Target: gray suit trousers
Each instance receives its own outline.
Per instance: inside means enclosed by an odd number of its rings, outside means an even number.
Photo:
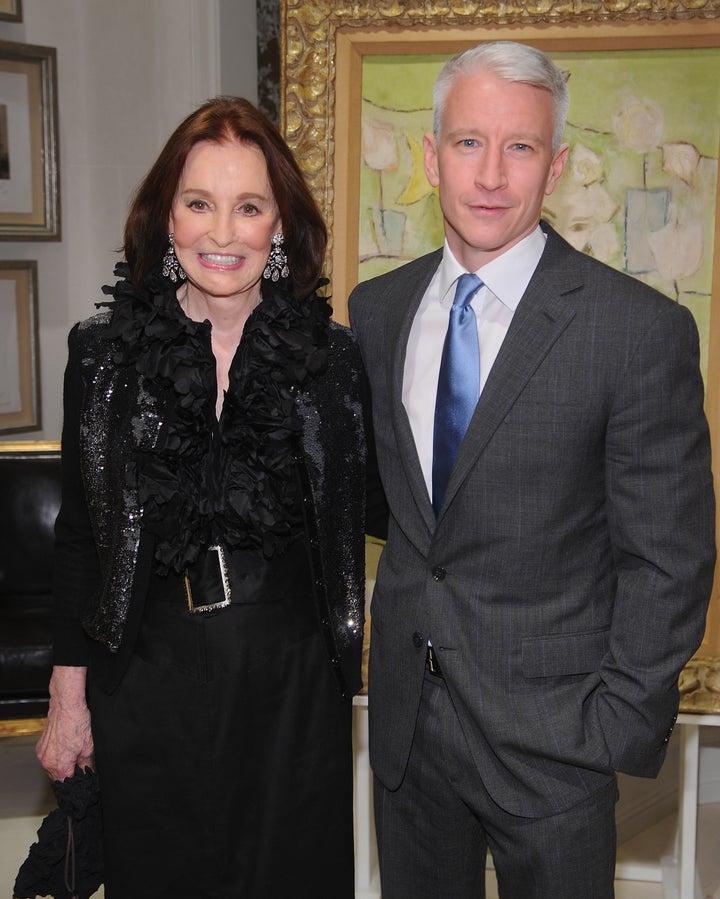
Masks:
[[[614,781],[567,811],[548,817],[520,817],[504,811],[489,797],[476,767],[444,681],[426,673],[411,753],[404,779],[398,789],[390,792],[375,777],[375,815],[384,899],[485,899],[486,850],[490,849],[502,899],[613,899],[616,838],[614,814],[618,788]]]

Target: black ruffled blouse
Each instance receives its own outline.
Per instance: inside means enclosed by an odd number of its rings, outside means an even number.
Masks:
[[[119,345],[114,362],[133,368],[144,378],[165,416],[155,449],[136,457],[137,490],[143,510],[143,527],[155,535],[157,572],[183,572],[207,547],[219,541],[229,548],[255,549],[267,559],[280,553],[303,528],[294,458],[302,424],[295,408],[295,393],[327,365],[330,307],[325,299],[316,295],[300,300],[283,284],[263,284],[263,298],[249,317],[229,372],[229,384],[219,422],[216,417],[216,365],[210,344],[210,321],[194,322],[184,314],[168,281],[158,274],[149,278],[143,290],[133,286],[127,265],[122,263],[114,270],[119,282],[102,290],[114,298],[105,304],[113,311],[108,333]]]

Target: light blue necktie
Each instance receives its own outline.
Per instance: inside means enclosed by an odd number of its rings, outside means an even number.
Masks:
[[[483,283],[477,275],[465,273],[459,277],[442,353],[435,410],[434,429],[432,480],[433,496],[433,507],[437,516],[441,507],[446,488],[457,453],[476,406],[479,393],[480,365],[476,316],[470,304],[471,299]]]

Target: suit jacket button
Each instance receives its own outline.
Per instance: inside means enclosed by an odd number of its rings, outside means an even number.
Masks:
[[[432,576],[435,581],[441,581],[445,579],[446,575],[446,571],[443,567],[439,566],[435,566],[432,570]]]
[[[417,649],[423,646],[425,642],[422,634],[418,632],[414,632],[412,636],[412,640],[413,644]]]

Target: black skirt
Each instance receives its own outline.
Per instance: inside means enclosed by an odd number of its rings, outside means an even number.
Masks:
[[[155,577],[135,652],[119,688],[109,696],[94,687],[90,671],[89,699],[103,806],[106,899],[328,899],[351,899],[354,895],[352,808],[352,706],[340,701],[340,691],[329,664],[306,576],[293,577],[291,569],[279,580],[274,572],[272,590],[245,591],[240,602],[211,614],[189,614],[180,578],[170,585]]]

